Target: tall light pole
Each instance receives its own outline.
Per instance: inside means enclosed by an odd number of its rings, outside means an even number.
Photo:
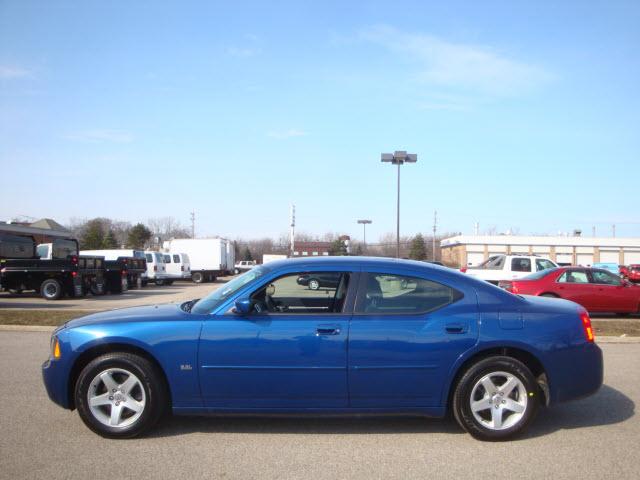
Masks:
[[[388,153],[383,153],[381,156],[381,161],[390,163],[397,166],[397,239],[397,258],[400,258],[400,166],[406,163],[413,163],[417,162],[417,154],[409,154],[405,151],[396,151],[392,154]]]
[[[372,220],[366,219],[360,219],[356,221],[358,222],[356,223],[364,225],[363,226],[363,238],[364,250],[366,250],[366,225],[372,223]]]

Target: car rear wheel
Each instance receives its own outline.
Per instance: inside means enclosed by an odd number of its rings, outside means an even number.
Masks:
[[[237,275],[240,273],[239,269],[235,268],[237,269],[234,269],[234,274]]]
[[[192,274],[192,281],[195,283],[202,283],[204,279],[204,277],[202,273],[200,272],[195,272],[193,273]]]
[[[483,440],[495,441],[507,439],[523,432],[536,415],[539,404],[539,388],[530,370],[522,362],[510,357],[498,356],[484,359],[471,366],[462,376],[456,387],[453,398],[453,413],[460,426],[474,437]]]
[[[56,300],[62,297],[63,291],[62,286],[60,282],[54,279],[46,279],[41,285],[40,292],[42,297],[48,300]]]
[[[92,430],[105,437],[114,438],[130,438],[141,434],[156,424],[168,404],[167,394],[161,375],[153,364],[146,359],[136,355],[122,352],[103,355],[90,362],[81,372],[75,387],[75,403],[82,421]]]
[[[320,284],[318,280],[314,279],[310,279],[312,280],[309,280],[309,289],[313,290],[317,290],[320,288]]]

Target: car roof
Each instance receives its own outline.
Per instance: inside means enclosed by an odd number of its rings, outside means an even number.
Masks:
[[[307,266],[317,267],[319,265],[338,266],[342,265],[347,266],[367,266],[390,267],[421,268],[428,268],[441,269],[446,268],[441,266],[420,261],[413,260],[384,257],[348,256],[324,256],[322,257],[306,257],[290,258],[268,262],[269,263],[263,265],[270,270],[283,267],[298,267],[303,268]]]

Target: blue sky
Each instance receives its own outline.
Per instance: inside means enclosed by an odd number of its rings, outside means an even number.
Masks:
[[[553,233],[580,228],[608,236],[614,222],[619,236],[640,236],[637,190],[640,173],[640,61],[640,3],[636,1],[570,2],[453,2],[188,2],[48,1],[2,0],[0,12],[0,219],[23,215],[57,218],[104,216],[133,221],[171,215],[188,225],[190,210],[196,209],[197,234],[254,237],[277,236],[288,229],[289,204],[296,203],[298,229],[310,233],[337,232],[361,236],[357,218],[372,218],[368,239],[395,230],[395,170],[380,161],[380,153],[404,149],[418,154],[418,164],[402,167],[402,233],[430,232],[434,208],[439,212],[439,230],[472,233],[476,220],[483,230]]]

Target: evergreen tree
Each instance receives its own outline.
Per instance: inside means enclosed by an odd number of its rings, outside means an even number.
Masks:
[[[244,249],[242,256],[242,260],[249,261],[253,261],[254,259],[250,250],[248,246]]]
[[[99,219],[94,219],[87,222],[84,233],[81,239],[81,249],[90,250],[95,250],[103,248],[104,236],[104,227],[103,222]]]
[[[343,240],[339,239],[337,239],[332,242],[330,250],[330,255],[337,256],[343,256],[347,255],[347,249],[345,244]]]
[[[103,239],[103,248],[106,249],[117,249],[119,246],[117,241],[112,230],[110,229],[109,229]]]
[[[409,258],[416,260],[426,260],[426,247],[425,243],[424,238],[419,232],[412,240],[409,254]]]
[[[129,248],[142,249],[152,236],[152,232],[144,225],[141,223],[134,225],[129,232],[127,244],[128,244]]]

